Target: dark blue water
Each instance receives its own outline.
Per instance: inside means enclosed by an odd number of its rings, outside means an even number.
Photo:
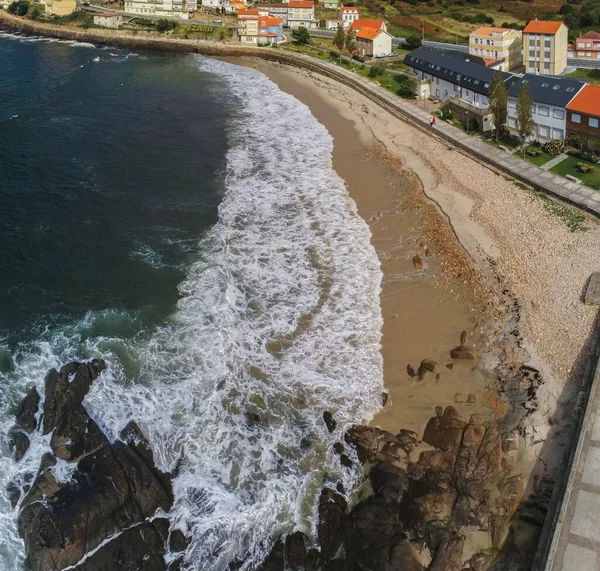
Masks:
[[[227,147],[224,125],[227,113],[217,76],[200,72],[193,56],[145,54],[134,55],[122,50],[105,50],[54,43],[0,39],[0,302],[0,339],[10,348],[40,326],[74,318],[89,311],[122,308],[142,312],[146,320],[162,320],[173,308],[186,261],[204,228],[214,222],[222,184],[221,176]]]

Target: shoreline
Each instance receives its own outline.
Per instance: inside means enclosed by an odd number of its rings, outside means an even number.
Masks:
[[[579,292],[596,263],[596,252],[600,250],[600,227],[590,219],[587,233],[570,234],[559,219],[552,217],[535,198],[509,180],[461,152],[405,123],[347,86],[326,77],[261,61],[256,67],[267,74],[280,88],[305,103],[334,137],[333,168],[345,180],[362,216],[369,224],[385,276],[382,293],[384,378],[392,400],[371,423],[395,433],[402,427],[420,433],[436,406],[452,405],[468,418],[470,412],[480,412],[490,421],[501,423],[504,430],[517,430],[521,439],[510,475],[523,475],[527,493],[537,491],[544,476],[554,473],[567,445],[572,403],[589,349],[589,335],[597,310],[581,305]],[[448,372],[443,368],[462,328],[467,330],[481,357],[479,364],[459,363]],[[405,368],[409,362],[416,368],[423,357],[436,360],[445,378],[439,379],[428,373],[422,382],[409,377]],[[455,397],[462,382],[474,387],[475,404]],[[524,366],[541,373],[541,381],[521,375]],[[419,254],[425,266],[417,271],[411,257]],[[469,549],[488,548],[474,540]],[[433,255],[424,256],[424,239]],[[406,181],[397,181],[399,171]]]

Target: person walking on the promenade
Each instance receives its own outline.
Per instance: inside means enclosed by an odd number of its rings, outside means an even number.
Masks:
[[[434,119],[433,115],[430,119],[430,127],[433,127],[434,123]]]

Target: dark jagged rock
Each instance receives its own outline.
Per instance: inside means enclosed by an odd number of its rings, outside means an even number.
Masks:
[[[405,470],[393,465],[382,463],[377,463],[371,470],[370,475],[370,479],[373,490],[377,495],[382,497],[386,503],[393,502],[399,504],[404,494],[408,488],[408,476]]]
[[[24,456],[29,448],[30,442],[29,438],[25,432],[17,427],[15,427],[8,433],[8,446],[16,461],[20,461]]]
[[[338,454],[343,454],[344,452],[344,447],[342,443],[340,442],[336,442],[333,446],[334,451]]]
[[[285,560],[288,567],[293,571],[300,571],[304,567],[308,552],[307,547],[306,537],[301,531],[296,531],[286,537],[285,544]]]
[[[161,472],[155,467],[152,452],[139,427],[131,422],[121,434],[122,441],[111,443],[88,414],[82,402],[92,382],[106,366],[103,361],[95,360],[89,363],[69,363],[58,372],[52,369],[46,378],[46,400],[44,404],[44,433],[52,432],[50,443],[53,453],[44,454],[38,471],[21,503],[18,521],[19,531],[24,540],[28,564],[37,571],[52,571],[75,565],[83,571],[165,571],[167,567],[164,555],[168,531],[168,521],[160,518],[149,521],[159,508],[168,512],[173,502],[170,475]],[[19,408],[20,420],[29,427],[37,406],[37,393],[32,390],[26,397],[27,404]],[[14,497],[19,500],[19,486],[13,484]],[[177,532],[173,532],[172,541],[177,540]]]
[[[60,373],[53,369],[47,375],[45,381],[44,420],[44,428],[43,433],[47,434],[55,428],[59,420],[63,418],[70,408],[82,403],[92,383],[106,366],[103,360],[95,359],[89,363],[70,363],[61,368]]]
[[[77,571],[105,571],[109,570],[128,571],[164,571],[166,566],[164,555],[164,544],[168,534],[169,522],[165,519],[156,519],[151,522],[143,522],[124,531],[77,567]]]
[[[344,466],[348,468],[352,468],[353,464],[352,460],[345,454],[341,454],[340,457],[340,463]]]
[[[263,562],[258,571],[284,571],[285,567],[284,545],[282,541],[278,540],[272,549],[267,557]]]
[[[330,411],[325,411],[323,414],[323,418],[329,432],[332,433],[335,429],[337,425],[337,423],[333,417],[333,416]]]
[[[392,547],[390,554],[390,563],[388,567],[388,571],[425,571],[425,567],[420,562],[416,552],[409,540],[405,539]]]
[[[442,542],[437,549],[434,557],[427,571],[461,571],[462,567],[462,557],[465,538],[462,536],[455,536]]]
[[[343,543],[345,527],[347,507],[346,501],[340,494],[329,488],[325,488],[322,492],[320,497],[318,510],[319,518],[317,529],[318,536],[321,547],[322,558],[329,559],[333,558]]]
[[[37,428],[37,422],[35,416],[38,412],[40,397],[37,391],[36,387],[32,387],[28,392],[25,398],[21,402],[15,415],[16,423],[27,433],[31,433]]]

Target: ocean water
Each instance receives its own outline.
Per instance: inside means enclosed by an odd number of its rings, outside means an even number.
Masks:
[[[136,54],[80,44],[0,36],[0,332],[0,570],[20,569],[24,551],[16,530],[16,516],[3,491],[9,482],[25,483],[48,447],[48,438],[35,437],[25,458],[17,465],[4,445],[15,406],[31,383],[41,387],[45,372],[68,361],[104,357],[110,366],[94,384],[84,406],[112,438],[133,418],[149,438],[159,467],[169,470],[181,459],[181,469],[174,480],[175,504],[167,517],[193,539],[185,555],[186,569],[217,571],[237,559],[247,570],[261,561],[277,536],[299,529],[311,535],[315,524],[315,505],[324,483],[340,481],[351,491],[360,477],[358,470],[343,468],[332,448],[348,424],[370,419],[379,407],[382,384],[380,287],[381,273],[368,229],[331,164],[332,139],[305,107],[253,69],[191,55]],[[322,421],[323,410],[331,410],[339,424],[331,435]],[[73,472],[63,465],[58,475],[64,482]],[[308,436],[314,445],[303,451],[299,443]],[[248,413],[261,418],[249,423]]]

